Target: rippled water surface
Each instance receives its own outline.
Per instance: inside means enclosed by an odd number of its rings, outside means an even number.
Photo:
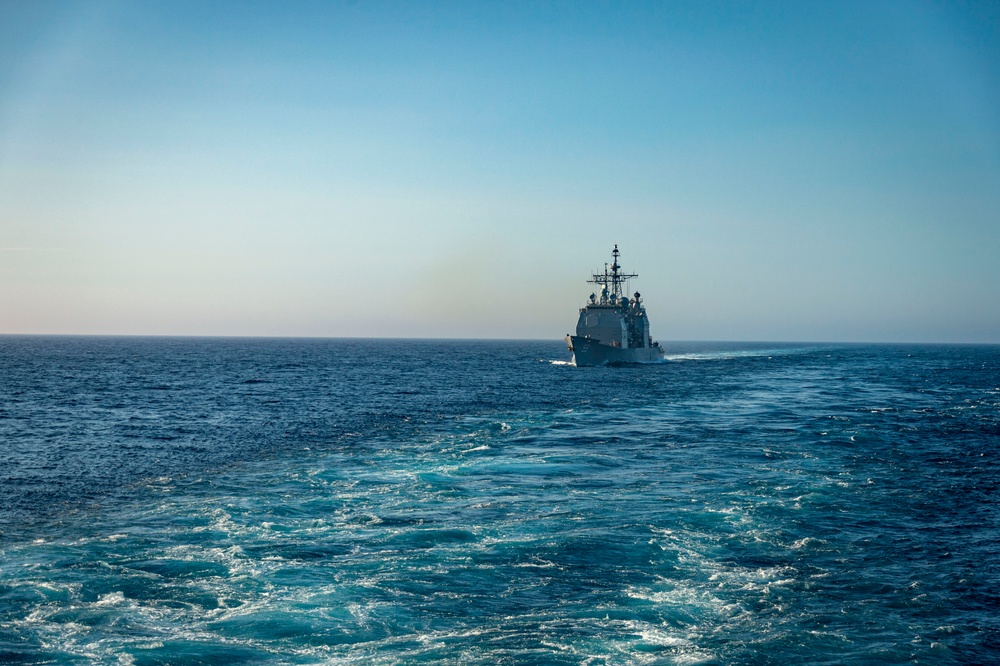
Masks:
[[[674,344],[662,365],[619,368],[573,368],[561,342],[509,342],[0,337],[0,662],[143,664],[191,663],[754,664],[996,663],[1000,650],[1000,347]]]

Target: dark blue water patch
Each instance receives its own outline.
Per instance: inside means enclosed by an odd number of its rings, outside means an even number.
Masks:
[[[305,447],[324,448],[337,445],[345,435],[395,428],[412,420],[447,418],[496,408],[495,395],[516,395],[516,375],[496,371],[496,355],[515,347],[520,368],[537,366],[540,358],[558,351],[555,345],[511,343],[488,345],[418,341],[391,344],[377,341],[243,340],[120,338],[1,337],[0,342],[0,389],[6,415],[0,436],[7,445],[0,452],[4,483],[0,488],[0,526],[68,510],[78,504],[99,501],[142,478],[171,477]],[[460,357],[465,365],[444,363]]]

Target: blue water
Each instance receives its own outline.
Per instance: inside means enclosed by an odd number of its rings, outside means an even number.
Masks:
[[[662,365],[623,368],[574,368],[561,342],[399,341],[0,337],[0,662],[131,664],[268,663],[434,664],[983,664],[1000,662],[1000,346],[906,346],[674,344]]]

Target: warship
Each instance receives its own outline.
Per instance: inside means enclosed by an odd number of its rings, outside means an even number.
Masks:
[[[616,243],[612,252],[613,262],[609,268],[606,263],[603,274],[595,272],[587,282],[600,286],[599,292],[591,294],[588,302],[580,311],[575,335],[567,335],[566,340],[576,366],[618,365],[657,362],[663,360],[664,352],[658,342],[653,341],[649,331],[649,322],[638,291],[630,299],[626,294],[628,280],[639,275],[623,273],[618,261],[620,254]]]

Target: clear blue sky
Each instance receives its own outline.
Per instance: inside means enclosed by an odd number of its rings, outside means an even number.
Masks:
[[[656,338],[676,339],[1000,342],[1000,2],[981,2],[332,3],[172,2],[0,2],[0,333],[50,333],[559,338],[571,329],[590,287],[585,281],[619,243],[625,268],[637,272]]]

